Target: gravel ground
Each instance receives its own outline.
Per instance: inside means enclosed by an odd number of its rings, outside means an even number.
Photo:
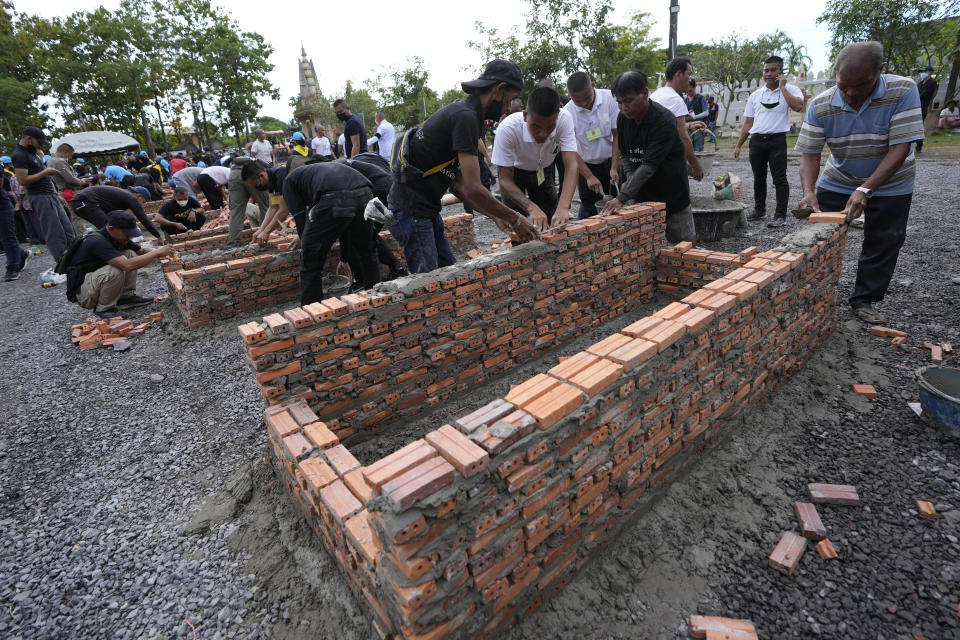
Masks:
[[[201,638],[370,638],[370,629],[335,565],[289,504],[263,461],[262,401],[238,348],[234,323],[187,332],[170,304],[161,307],[169,318],[150,329],[125,353],[79,351],[69,341],[69,326],[87,315],[64,300],[63,288],[41,289],[38,275],[53,262],[47,253],[34,259],[19,282],[1,284],[0,348],[11,374],[0,388],[0,638],[192,638],[192,624]],[[909,348],[897,349],[866,333],[843,303],[852,288],[860,232],[852,229],[838,300],[839,328],[802,369],[688,475],[668,489],[652,511],[608,548],[557,597],[506,637],[510,638],[578,637],[587,638],[686,637],[686,616],[696,612],[751,618],[764,638],[960,638],[960,442],[924,425],[905,404],[918,398],[912,370],[930,362],[921,340],[960,340],[960,289],[949,280],[960,273],[956,158],[923,157],[907,240],[884,310],[891,326],[910,332]],[[797,530],[791,507],[809,481],[857,484],[864,506],[819,508],[840,560],[825,563],[809,550],[792,578],[769,569],[766,559],[784,530]],[[358,455],[373,459],[443,417],[436,413],[357,446]],[[787,232],[756,225],[712,246],[722,249],[771,248]],[[749,165],[717,156],[711,174],[734,170],[742,175],[748,202],[753,198]],[[141,294],[159,294],[165,286],[156,267],[142,271]],[[881,397],[871,402],[850,394],[852,382],[876,384]],[[915,499],[931,500],[940,512],[935,521],[916,515]],[[478,390],[476,403],[503,391],[506,378]],[[478,216],[478,237],[496,238],[491,223]],[[789,169],[795,203],[799,192],[794,158]],[[533,362],[515,372],[519,378],[539,367]]]

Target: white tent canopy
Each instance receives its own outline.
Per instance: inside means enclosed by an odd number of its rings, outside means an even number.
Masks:
[[[51,153],[55,152],[61,144],[66,143],[73,147],[75,153],[81,155],[85,154],[114,153],[122,151],[139,149],[140,145],[135,139],[125,134],[106,131],[89,131],[70,134],[52,142],[51,147]]]

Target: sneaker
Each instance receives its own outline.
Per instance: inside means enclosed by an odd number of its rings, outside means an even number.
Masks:
[[[387,226],[391,226],[397,224],[397,220],[394,216],[392,211],[388,208],[377,198],[372,198],[365,207],[364,218],[369,221],[378,222]]]
[[[118,307],[127,308],[136,307],[146,305],[154,302],[153,298],[144,297],[134,294],[120,297],[117,301]]]
[[[5,276],[5,281],[9,282],[18,280],[20,276],[20,272],[18,271],[7,269]]]
[[[27,265],[32,255],[32,252],[28,250],[23,250],[21,253],[21,258],[19,270],[22,271]]]
[[[103,319],[108,319],[122,316],[121,312],[115,307],[109,308],[102,311],[96,311],[95,315]]]
[[[767,223],[767,227],[774,228],[780,227],[785,225],[785,216],[775,216],[772,220]]]
[[[765,212],[755,211],[750,214],[746,216],[748,221],[752,221],[759,220],[765,218]]]

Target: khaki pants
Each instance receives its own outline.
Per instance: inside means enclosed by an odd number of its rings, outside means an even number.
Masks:
[[[267,191],[257,189],[246,184],[241,177],[242,165],[234,164],[231,169],[228,185],[230,218],[229,225],[229,242],[235,245],[240,243],[247,210],[246,204],[252,199],[260,211],[260,220],[264,217],[269,207],[269,197]]]
[[[118,299],[124,296],[132,295],[136,293],[137,270],[125,272],[116,267],[107,265],[87,274],[84,279],[76,300],[80,306],[100,312],[116,307]],[[123,252],[124,257],[131,258],[135,257],[134,251],[127,250]]]

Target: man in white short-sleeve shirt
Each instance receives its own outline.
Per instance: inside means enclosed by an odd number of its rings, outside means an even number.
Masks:
[[[197,183],[206,197],[211,209],[214,210],[223,208],[226,185],[228,183],[231,170],[226,166],[215,165],[202,170],[197,179]]]
[[[789,185],[786,175],[787,158],[786,135],[790,128],[789,110],[802,111],[805,99],[801,88],[787,83],[787,78],[782,73],[783,58],[772,56],[765,61],[762,74],[764,85],[749,96],[744,115],[744,121],[734,153],[734,158],[739,159],[740,150],[748,135],[750,139],[749,157],[754,178],[754,211],[747,216],[747,220],[759,220],[765,218],[767,189],[766,181],[768,164],[776,194],[776,207],[773,218],[768,224],[771,228],[785,225],[787,205],[789,197]]]
[[[549,227],[564,224],[569,220],[569,211],[577,180],[578,161],[574,122],[569,112],[561,109],[560,96],[553,88],[539,87],[531,92],[524,111],[511,114],[499,124],[494,142],[492,161],[498,168],[501,193],[506,204],[516,211],[528,217],[540,232]],[[563,159],[565,170],[559,198],[554,181],[554,161],[559,154]]]
[[[688,90],[692,73],[692,65],[690,59],[684,56],[679,56],[668,63],[665,72],[666,84],[650,94],[649,99],[668,109],[677,119],[678,132],[684,145],[686,161],[695,180],[699,181],[703,178],[704,172],[694,150],[693,143],[689,133],[687,122],[689,111],[683,98],[683,94]]]
[[[609,90],[596,88],[590,76],[584,72],[575,72],[568,78],[567,87],[571,100],[563,107],[573,118],[577,145],[579,153],[578,170],[578,190],[581,202],[579,213],[580,220],[597,214],[596,204],[611,188],[609,183],[618,181],[619,155],[616,126],[619,109]]]
[[[386,119],[383,111],[377,111],[375,117],[377,124],[376,134],[367,140],[368,147],[372,146],[376,142],[378,146],[378,152],[380,156],[389,162],[391,157],[391,150],[396,135],[394,126]]]
[[[252,156],[268,166],[272,165],[273,159],[272,154],[273,150],[273,146],[266,138],[265,132],[261,129],[255,130],[256,140],[251,144],[249,149]]]
[[[320,156],[324,158],[332,160],[333,158],[330,139],[326,137],[326,131],[324,125],[317,125],[314,127],[315,135],[310,144],[313,155]]]

